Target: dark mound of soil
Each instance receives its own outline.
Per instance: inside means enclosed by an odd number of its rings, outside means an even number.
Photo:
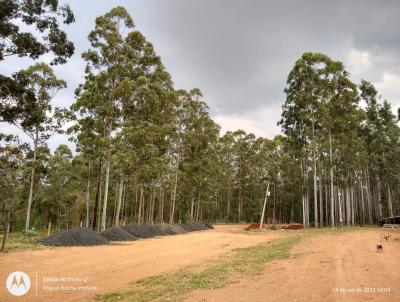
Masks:
[[[206,222],[201,222],[209,229],[214,229],[214,228],[210,223]]]
[[[59,232],[42,239],[38,241],[44,245],[51,246],[89,246],[102,245],[110,242],[105,238],[91,229],[84,227],[77,227],[71,229]]]
[[[200,230],[208,230],[209,228],[205,222],[195,222],[195,223]]]
[[[105,230],[101,233],[102,236],[111,241],[132,241],[140,239],[127,231],[121,228],[117,227],[113,227]]]
[[[202,222],[188,222],[180,225],[182,226],[181,227],[188,231],[195,231],[204,230],[208,229],[207,225],[206,227]]]
[[[181,226],[175,224],[159,223],[161,224],[156,224],[154,225],[159,231],[163,233],[167,233],[169,235],[173,235],[186,233],[187,231],[182,228]]]
[[[180,228],[181,226],[185,231],[190,232],[194,231],[193,227],[187,223],[182,223],[184,224],[180,224]]]
[[[143,226],[135,224],[129,224],[122,227],[124,230],[135,236],[139,238],[150,238],[155,236],[157,236],[145,228],[143,228]]]
[[[158,224],[146,224],[139,226],[141,227],[149,232],[155,236],[163,236],[170,235],[167,231]]]
[[[188,231],[184,229],[181,225],[177,224],[168,224],[168,225],[171,229],[171,230],[177,234],[183,234],[188,232]]]

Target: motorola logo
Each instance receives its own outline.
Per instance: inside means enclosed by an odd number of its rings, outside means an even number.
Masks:
[[[12,295],[17,296],[22,296],[26,294],[29,290],[31,286],[31,284],[29,276],[25,273],[20,271],[18,271],[11,273],[7,278],[6,282],[6,286],[8,290]]]

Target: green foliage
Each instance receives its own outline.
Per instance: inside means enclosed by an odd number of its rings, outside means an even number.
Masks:
[[[27,230],[23,230],[22,232],[25,237],[29,240],[32,241],[32,239],[36,238],[39,234],[37,230],[33,227],[32,227]]]
[[[50,223],[60,229],[79,225],[88,218],[93,228],[108,226],[119,222],[184,222],[194,220],[234,222],[259,222],[267,187],[266,222],[274,224],[303,221],[306,226],[310,225],[309,211],[314,210],[314,222],[333,225],[374,223],[380,217],[397,213],[400,193],[400,127],[389,103],[380,99],[378,92],[372,84],[363,80],[359,86],[352,82],[343,64],[319,53],[304,53],[295,63],[288,76],[281,120],[283,134],[269,139],[239,130],[222,134],[219,127],[210,116],[208,107],[199,89],[184,90],[175,88],[153,45],[135,27],[134,21],[123,7],[116,7],[95,19],[95,25],[88,37],[91,47],[81,55],[86,63],[84,82],[76,89],[76,97],[69,111],[53,107],[53,96],[67,84],[58,78],[49,66],[39,63],[15,73],[10,77],[0,76],[0,108],[2,120],[18,126],[32,139],[33,146],[23,145],[15,138],[0,135],[0,213],[10,210],[13,228],[21,229],[26,209],[32,208],[32,225],[42,228]],[[72,54],[71,44],[59,28],[57,19],[68,24],[74,20],[68,6],[60,8],[57,1],[3,1],[5,18],[0,25],[0,60],[10,54],[30,55],[33,59],[47,52],[53,52],[56,56],[53,63],[61,63]],[[69,122],[67,133],[76,145],[75,153],[62,144],[52,154],[46,145],[48,138],[59,130],[65,121]],[[49,44],[41,45],[34,37],[21,32],[13,23],[16,17],[42,31],[43,36],[49,38]],[[10,45],[4,45],[3,38],[16,37]]]
[[[26,56],[35,59],[48,52],[52,52],[56,55],[52,63],[65,63],[67,58],[73,55],[74,48],[73,43],[67,40],[66,33],[59,28],[59,20],[66,24],[69,24],[75,21],[73,13],[68,5],[63,6],[59,6],[57,0],[45,1],[31,1],[9,0],[4,0],[1,2],[2,10],[2,16],[0,26],[0,61],[6,57],[11,55]],[[17,18],[27,25],[36,29],[42,36],[46,43],[42,42],[38,37],[29,32],[21,32],[19,26],[13,22]]]
[[[3,0],[0,3],[1,7],[0,30],[0,61],[4,61],[7,57],[14,56],[23,57],[28,56],[32,59],[37,59],[41,56],[47,53],[51,53],[55,56],[50,64],[63,64],[74,52],[74,46],[72,42],[67,39],[67,35],[60,27],[60,23],[69,24],[74,22],[74,15],[68,5],[60,6],[57,0],[43,1]],[[30,108],[31,104],[35,102],[35,96],[29,88],[30,81],[25,72],[16,72],[11,77],[0,74],[0,118],[9,122],[13,122],[16,117],[21,118],[21,114],[26,114],[33,108]],[[35,32],[25,32],[18,26],[18,22],[22,22]]]

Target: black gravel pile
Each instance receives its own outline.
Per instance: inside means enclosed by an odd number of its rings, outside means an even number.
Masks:
[[[140,227],[151,233],[154,236],[162,236],[171,235],[162,228],[161,229],[160,225],[156,224],[143,224],[145,225],[141,225]]]
[[[179,225],[186,231],[189,232],[195,231],[195,229],[188,223],[184,223],[182,224]]]
[[[210,223],[206,222],[201,222],[209,229],[214,229],[214,228]]]
[[[77,227],[71,229],[59,232],[42,239],[39,242],[47,246],[91,246],[107,244],[110,241],[105,238],[91,229],[84,227]]]
[[[198,227],[200,230],[208,230],[209,228],[206,224],[205,222],[195,222],[195,223]]]
[[[196,231],[208,229],[205,225],[199,222],[188,222],[180,225],[186,230],[189,231]]]
[[[139,238],[150,238],[156,236],[151,231],[150,233],[147,229],[135,224],[129,224],[122,227],[124,230],[135,236]]]
[[[173,235],[186,233],[187,231],[183,229],[180,225],[174,224],[160,223],[162,224],[156,224],[155,226],[163,232],[167,233],[169,235]]]
[[[118,227],[114,227],[104,230],[101,234],[102,236],[111,241],[132,241],[140,239],[123,229]]]
[[[181,225],[177,224],[169,224],[170,228],[177,234],[183,234],[188,232],[188,231],[184,229]]]

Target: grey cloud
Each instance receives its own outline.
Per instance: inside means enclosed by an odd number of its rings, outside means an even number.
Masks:
[[[94,26],[94,19],[117,5],[125,6],[135,21],[136,27],[152,42],[174,80],[176,87],[189,89],[195,87],[201,89],[213,115],[249,116],[266,108],[272,108],[276,113],[284,101],[283,91],[288,73],[297,59],[306,51],[317,51],[325,53],[334,59],[343,61],[350,68],[349,54],[354,49],[361,52],[368,52],[371,65],[360,74],[355,74],[354,79],[358,81],[361,77],[379,83],[383,83],[385,72],[400,75],[400,60],[398,55],[400,48],[400,28],[399,24],[400,2],[395,0],[379,1],[366,0],[338,1],[300,0],[271,1],[259,0],[246,1],[240,0],[172,0],[100,1],[91,0],[87,1],[70,1],[78,22],[67,28],[70,38],[75,42],[76,53],[69,63],[56,70],[60,75],[68,80],[69,88],[60,94],[59,101],[69,103],[73,101],[73,90],[82,81],[83,63],[80,54],[89,47],[87,35]],[[274,127],[279,115],[274,121],[269,114],[265,127]],[[380,86],[394,91],[390,83],[385,83]]]

